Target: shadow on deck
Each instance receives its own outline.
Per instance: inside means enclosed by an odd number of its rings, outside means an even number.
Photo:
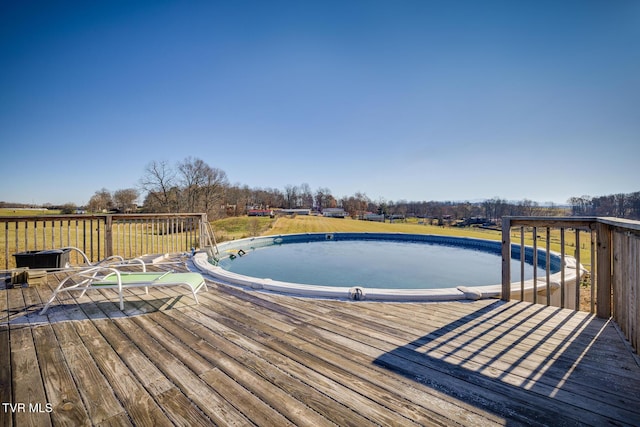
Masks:
[[[640,378],[637,359],[612,323],[582,313],[548,307],[526,304],[494,302],[388,352],[375,360],[374,364],[404,376],[413,381],[440,391],[454,398],[504,418],[508,424],[575,425],[640,424]]]

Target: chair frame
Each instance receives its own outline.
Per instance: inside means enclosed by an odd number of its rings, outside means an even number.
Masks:
[[[113,255],[96,262],[92,263],[86,254],[80,249],[76,247],[72,246],[68,246],[61,249],[64,250],[72,250],[78,252],[81,257],[86,265],[91,267],[98,266],[117,266],[133,264],[143,264],[143,271],[146,271],[145,265],[144,261],[138,258],[134,258],[130,260],[126,261],[122,256],[118,255]]]
[[[199,303],[196,293],[203,288],[208,291],[205,279],[198,273],[191,272],[183,273],[176,272],[172,270],[164,272],[123,272],[114,267],[94,266],[80,271],[63,279],[39,314],[44,315],[60,292],[81,291],[80,297],[84,296],[87,290],[96,289],[112,289],[117,290],[119,297],[120,309],[124,311],[124,296],[123,291],[127,289],[144,287],[147,294],[149,287],[172,286],[187,286],[192,292],[194,300]],[[185,274],[192,278],[198,276],[196,285],[184,279]],[[170,279],[172,275],[183,278],[173,281],[164,279]],[[140,278],[148,276],[146,280],[136,280],[136,276]]]

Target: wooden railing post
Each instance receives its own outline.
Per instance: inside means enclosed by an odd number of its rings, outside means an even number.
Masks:
[[[510,234],[511,226],[511,221],[510,217],[503,217],[502,220],[502,286],[501,299],[504,301],[509,301],[511,294],[511,232]]]
[[[596,224],[597,240],[596,280],[597,294],[597,300],[596,315],[600,318],[611,318],[612,270],[612,255],[611,236],[612,234],[610,226],[599,222]]]
[[[105,258],[109,257],[114,255],[113,250],[113,232],[112,227],[113,223],[113,219],[112,215],[106,215],[105,218]]]

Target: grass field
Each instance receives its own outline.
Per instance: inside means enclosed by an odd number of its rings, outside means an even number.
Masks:
[[[230,217],[210,222],[217,241],[220,242],[261,235],[266,234],[277,220],[267,217],[252,217],[245,216],[241,217]]]
[[[355,220],[348,218],[343,219],[314,216],[296,216],[294,217],[280,217],[266,234],[271,235],[280,234],[316,232],[382,232],[397,233],[430,234],[475,237],[489,239],[500,240],[501,234],[497,231],[474,228],[441,227],[423,224],[419,224],[416,219],[405,222],[380,222]]]
[[[0,208],[0,216],[26,216],[49,215],[56,215],[60,214],[61,210],[34,209],[18,209],[4,208]]]
[[[425,234],[432,234],[473,237],[496,240],[501,240],[500,232],[475,228],[466,228],[442,227],[420,224],[415,220],[405,222],[385,223],[355,220],[348,218],[342,219],[317,216],[293,215],[295,216],[283,216],[273,219],[266,217],[236,217],[213,221],[212,226],[216,233],[216,237],[220,242],[224,241],[261,235],[272,235],[302,233],[329,232],[375,232]]]

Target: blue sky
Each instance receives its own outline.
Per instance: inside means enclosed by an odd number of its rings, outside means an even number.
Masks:
[[[152,160],[174,163],[191,156],[226,172],[230,182],[252,187],[277,188],[308,183],[312,190],[327,186],[337,198],[362,192],[374,200],[479,200],[497,196],[505,199],[563,203],[570,197],[640,191],[640,1],[329,1],[116,1],[41,2],[0,0],[0,147],[3,155],[0,201],[85,204],[97,190],[135,188]]]

